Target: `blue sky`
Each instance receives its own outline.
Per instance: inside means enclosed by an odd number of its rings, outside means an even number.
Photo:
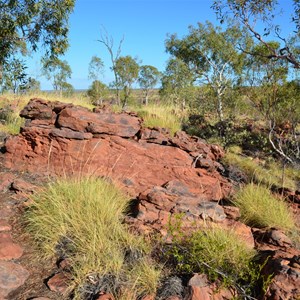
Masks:
[[[164,43],[168,33],[176,33],[180,36],[187,34],[189,25],[195,25],[199,22],[203,22],[207,20],[217,23],[214,13],[210,7],[213,0],[77,0],[74,11],[70,18],[70,47],[63,59],[67,60],[73,71],[72,78],[68,81],[77,89],[87,89],[91,82],[88,78],[88,66],[92,56],[97,55],[104,61],[105,67],[104,77],[100,78],[106,83],[113,81],[113,76],[109,69],[111,65],[108,53],[104,46],[96,40],[100,38],[101,29],[103,25],[115,41],[115,50],[123,35],[124,39],[121,55],[130,55],[139,59],[144,64],[151,64],[163,72],[167,60],[169,56],[165,51]],[[41,81],[43,89],[52,89],[51,84],[40,75],[40,53],[33,53],[28,62],[30,75]],[[284,14],[285,18],[280,18],[279,22],[283,24],[284,30],[288,32],[290,27],[289,20],[292,9],[292,0],[280,0],[281,5],[288,13]]]

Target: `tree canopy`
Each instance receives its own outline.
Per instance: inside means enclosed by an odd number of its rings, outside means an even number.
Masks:
[[[0,0],[0,67],[9,56],[17,51],[21,51],[25,55],[29,50],[35,51],[41,44],[45,52],[45,56],[54,56],[63,54],[68,47],[68,18],[73,9],[75,4],[75,0]]]
[[[188,35],[181,39],[178,38],[176,34],[170,36],[166,42],[166,48],[168,52],[184,62],[193,74],[195,79],[208,84],[215,93],[217,101],[216,105],[220,120],[223,120],[223,102],[222,98],[226,90],[238,77],[237,75],[241,72],[243,61],[243,53],[237,50],[237,45],[242,42],[247,45],[247,39],[237,27],[229,27],[223,32],[220,27],[215,27],[211,22],[206,22],[205,24],[199,23],[197,27],[190,26]]]
[[[229,24],[235,24],[246,29],[258,43],[263,44],[268,49],[267,53],[257,53],[254,55],[259,55],[264,56],[269,59],[278,60],[286,60],[292,66],[297,69],[300,69],[300,49],[299,45],[300,37],[300,21],[299,17],[300,13],[300,0],[294,0],[294,13],[291,19],[291,31],[289,36],[283,36],[282,31],[279,25],[275,23],[274,19],[278,14],[282,13],[277,0],[267,0],[263,1],[259,0],[214,0],[212,6],[221,22],[222,23],[226,21]],[[267,37],[272,34],[280,44],[280,47],[274,48],[269,44]],[[259,30],[257,26],[258,21],[264,25],[263,31]],[[253,55],[254,53],[248,53]]]

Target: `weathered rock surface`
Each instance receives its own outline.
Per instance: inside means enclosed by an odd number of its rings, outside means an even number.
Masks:
[[[178,180],[174,180],[168,182],[162,186],[156,186],[143,192],[138,196],[138,200],[134,209],[136,216],[135,222],[140,221],[140,229],[144,226],[158,230],[165,229],[172,215],[183,215],[184,217],[183,221],[192,223],[200,220],[204,221],[221,222],[225,220],[226,216],[222,207],[217,202],[209,201],[209,200],[218,198],[220,187],[216,186],[215,189],[211,189],[211,186],[204,186],[203,189],[210,192],[199,195],[192,192],[187,185]]]
[[[48,173],[55,174],[80,172],[102,176],[108,176],[120,182],[129,193],[135,195],[155,186],[160,186],[169,181],[179,180],[188,186],[192,191],[197,192],[208,200],[219,200],[228,195],[232,185],[217,172],[218,165],[217,160],[224,154],[220,147],[207,144],[198,138],[190,137],[184,133],[179,133],[174,137],[170,137],[164,130],[142,129],[142,120],[135,115],[125,113],[117,114],[106,112],[94,113],[84,108],[57,102],[47,102],[40,99],[34,99],[21,111],[21,116],[28,120],[18,136],[10,137],[5,144],[5,166],[15,170],[24,170],[37,173]],[[195,161],[200,157],[216,163],[211,167],[195,168]]]
[[[195,274],[189,281],[188,285],[189,289],[189,294],[186,298],[186,300],[227,300],[234,299],[237,295],[236,291],[223,288],[218,288],[216,285],[209,282],[206,275],[202,274]]]
[[[0,261],[0,299],[6,299],[6,296],[11,292],[22,286],[29,275],[29,272],[26,270],[21,266],[13,262]]]
[[[68,287],[70,278],[64,273],[62,272],[63,273],[58,273],[53,276],[47,281],[47,285],[51,291],[57,292],[62,294],[65,293]]]

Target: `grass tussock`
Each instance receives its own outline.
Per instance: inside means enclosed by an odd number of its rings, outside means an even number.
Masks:
[[[267,186],[283,187],[288,189],[295,190],[297,185],[297,180],[299,180],[299,171],[297,172],[291,168],[285,168],[284,174],[281,167],[276,163],[266,163],[263,165],[251,157],[246,156],[242,156],[237,146],[231,150],[233,151],[228,151],[222,161],[227,165],[231,165],[235,166],[245,173],[249,180],[258,183],[264,184]]]
[[[195,231],[186,241],[189,246],[189,263],[197,269],[202,270],[206,270],[208,265],[212,269],[208,271],[219,270],[227,274],[235,274],[243,271],[247,264],[255,255],[256,251],[252,249],[242,240],[237,236],[233,230],[225,230],[222,228],[215,227],[210,229]]]
[[[221,228],[217,226],[197,231],[189,235],[183,234],[178,241],[177,237],[172,247],[168,251],[169,259],[176,267],[179,272],[187,273],[205,273],[211,281],[220,280],[224,286],[237,286],[244,282],[249,282],[249,287],[253,287],[257,285],[257,280],[260,276],[260,269],[254,263],[256,251],[248,245],[232,230]]]
[[[166,128],[170,130],[171,134],[175,134],[176,132],[181,130],[182,122],[185,117],[185,113],[178,109],[174,106],[170,105],[171,106],[161,105],[153,105],[144,106],[140,108],[136,108],[138,115],[143,118],[145,127],[157,127]]]
[[[244,222],[250,226],[262,228],[265,227],[273,227],[287,231],[295,229],[295,223],[292,214],[289,209],[286,203],[282,200],[278,198],[274,197],[268,188],[262,185],[258,185],[251,183],[242,188],[235,196],[234,202],[240,209],[241,213],[241,217]]]
[[[123,213],[126,209],[128,204],[128,198],[110,183],[102,179],[90,178],[75,179],[61,180],[49,185],[44,192],[37,194],[34,198],[34,202],[26,215],[29,230],[39,246],[41,253],[48,257],[55,256],[59,258],[66,257],[71,261],[74,286],[81,287],[85,286],[84,290],[92,290],[88,286],[93,285],[95,292],[104,288],[108,292],[112,292],[118,300],[126,289],[138,295],[155,293],[160,271],[147,255],[149,247],[142,238],[132,234],[123,222],[124,217]],[[87,295],[82,295],[82,292],[76,292],[77,299],[89,299]],[[113,282],[102,286],[108,277],[114,278]],[[89,283],[86,278],[92,278],[93,283]],[[130,256],[137,258],[132,260]]]

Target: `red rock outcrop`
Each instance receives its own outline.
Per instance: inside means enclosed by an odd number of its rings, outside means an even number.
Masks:
[[[190,137],[182,132],[172,137],[164,130],[142,128],[142,120],[134,114],[126,113],[112,113],[105,111],[94,113],[84,108],[58,102],[49,102],[39,99],[34,99],[21,111],[21,116],[27,119],[26,123],[19,135],[11,137],[5,142],[5,166],[11,169],[46,174],[70,174],[74,173],[89,174],[100,176],[107,176],[116,180],[133,196],[155,186],[160,186],[169,181],[178,180],[189,187],[192,191],[203,195],[203,199],[210,200],[219,200],[227,196],[231,188],[229,182],[220,175],[218,170],[222,167],[217,161],[223,154],[222,148],[214,145],[209,145],[198,138]],[[207,160],[199,164],[199,158]]]
[[[86,174],[107,177],[118,183],[130,195],[134,198],[132,209],[133,217],[128,217],[127,221],[143,232],[154,230],[164,234],[169,220],[174,214],[183,213],[184,217],[183,221],[185,228],[196,222],[198,226],[209,221],[220,224],[224,229],[232,228],[250,247],[254,247],[270,258],[264,268],[265,273],[275,275],[266,294],[260,299],[300,299],[299,285],[300,269],[300,252],[292,247],[291,240],[281,232],[274,229],[268,230],[252,229],[239,221],[240,214],[238,208],[222,205],[220,200],[227,197],[231,191],[231,183],[221,175],[225,168],[218,161],[224,154],[222,148],[216,145],[210,145],[199,138],[189,136],[183,132],[178,132],[173,138],[166,129],[154,128],[144,128],[142,119],[132,113],[112,113],[107,110],[99,110],[92,112],[84,108],[58,102],[49,102],[39,99],[34,99],[21,111],[21,116],[27,119],[19,135],[8,138],[5,143],[4,165],[12,170],[26,171],[40,174],[59,175]],[[0,211],[0,259],[0,299],[24,283],[29,273],[19,265],[4,260],[18,258],[24,250],[12,241],[10,234],[11,226],[7,221],[13,213],[11,207],[3,205]],[[200,274],[191,279],[187,287],[189,294],[186,299],[232,299],[237,291],[224,289],[220,290],[204,276]],[[1,178],[0,191],[10,190],[22,195],[31,194],[37,188],[9,174]],[[66,287],[64,273],[60,271],[47,282],[49,287],[58,292],[64,292]],[[100,295],[98,299],[113,299],[110,294]],[[298,199],[299,194],[295,193],[287,196],[291,199]],[[16,279],[12,284],[7,284],[10,275]],[[175,295],[167,299],[181,299]]]

